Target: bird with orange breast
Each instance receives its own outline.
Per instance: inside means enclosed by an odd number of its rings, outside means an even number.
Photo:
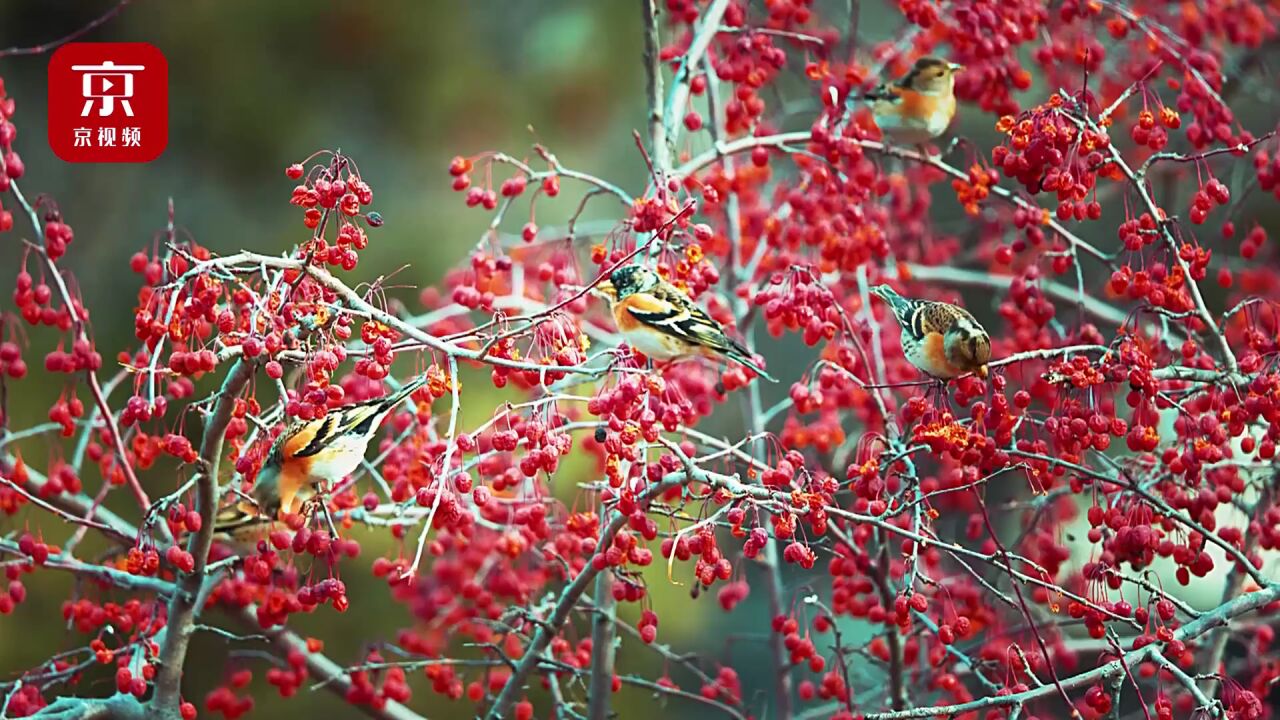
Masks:
[[[901,344],[907,360],[918,369],[937,380],[945,381],[969,373],[974,373],[986,378],[991,354],[991,342],[987,332],[967,310],[950,303],[905,298],[886,285],[879,285],[869,290],[887,303],[901,328]]]
[[[386,396],[349,404],[331,410],[322,418],[292,423],[275,440],[260,470],[248,498],[224,510],[215,521],[215,534],[227,539],[240,540],[254,534],[260,535],[274,527],[281,516],[297,513],[316,496],[319,489],[336,482],[355,471],[364,458],[367,448],[384,418],[428,380],[425,375],[410,381],[398,390]]]
[[[674,361],[696,356],[733,361],[772,382],[778,382],[755,362],[748,350],[730,335],[686,294],[650,269],[640,265],[628,265],[614,270],[608,279],[596,285],[595,292],[609,301],[616,326],[623,337],[632,347],[655,361]]]
[[[923,145],[945,134],[956,113],[955,77],[964,66],[934,57],[921,57],[907,74],[895,82],[882,84],[864,95],[863,99],[869,102],[874,120],[886,138],[896,144]]]

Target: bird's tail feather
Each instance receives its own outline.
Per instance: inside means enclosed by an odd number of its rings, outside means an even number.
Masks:
[[[887,285],[881,284],[871,288],[870,292],[876,295],[885,301],[897,317],[901,320],[910,317],[913,309],[912,301],[903,297]]]
[[[428,381],[427,375],[423,374],[407,382],[399,389],[388,395],[373,399],[354,407],[347,415],[343,423],[333,429],[333,435],[339,435],[350,432],[366,435],[372,432],[381,423],[383,418],[391,412],[407,397]],[[317,450],[328,443],[318,444],[313,442]]]
[[[222,509],[215,517],[214,528],[215,536],[232,539],[256,528],[266,527],[274,520],[261,512],[253,512],[239,504]]]
[[[393,408],[427,382],[428,376],[424,373],[408,381],[398,390],[387,397],[384,407]]]
[[[276,518],[274,512],[267,512],[242,502],[223,509],[215,516],[214,529],[214,539],[227,544],[251,547],[277,529],[290,529],[286,523]]]
[[[748,368],[758,375],[773,383],[777,383],[779,381],[753,361],[752,358],[744,353],[733,351],[728,354],[731,359]]]

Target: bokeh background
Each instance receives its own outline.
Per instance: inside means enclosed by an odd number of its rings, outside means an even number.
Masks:
[[[26,161],[25,193],[55,197],[77,237],[62,265],[76,274],[103,356],[133,345],[133,303],[138,283],[127,267],[130,254],[149,245],[166,224],[168,199],[175,203],[177,224],[215,252],[285,252],[308,236],[282,170],[317,150],[338,148],[355,159],[387,224],[374,232],[354,277],[365,281],[394,272],[400,298],[413,309],[418,288],[436,283],[480,238],[491,218],[449,190],[448,159],[494,149],[525,158],[533,142],[543,142],[568,166],[612,180],[634,194],[644,189],[645,169],[631,132],[643,126],[645,110],[638,1],[389,0],[367,3],[308,0],[229,0],[194,2],[135,0],[116,17],[80,39],[92,41],[147,41],[161,48],[170,63],[170,146],[161,158],[146,165],[70,165],[53,156],[44,138],[46,54],[0,58],[0,75],[17,103],[18,150]],[[662,566],[651,575],[650,591],[661,618],[659,641],[731,663],[740,673],[747,702],[756,706],[772,690],[766,650],[768,610],[755,567],[742,567],[754,591],[731,617],[720,612],[712,591],[691,602],[688,585],[671,585]],[[365,555],[342,569],[353,609],[342,616],[328,609],[296,619],[299,630],[325,639],[329,656],[342,663],[358,663],[367,642],[390,639],[409,619],[369,571],[369,559],[389,546],[386,537],[363,537]],[[27,577],[31,598],[0,624],[0,681],[10,680],[60,650],[83,646],[89,639],[62,626],[55,608],[71,593],[71,580],[63,573],[43,572]],[[202,632],[188,664],[187,696],[200,703],[206,691],[223,681],[227,653],[255,672],[256,715],[285,712],[292,716],[353,717],[359,714],[320,689],[283,702],[266,686],[262,644],[231,642]],[[0,48],[35,45],[65,36],[111,8],[117,0],[0,0]],[[65,379],[34,371],[10,405],[14,428],[41,422]],[[413,709],[430,717],[468,717],[469,705],[447,703],[413,674]],[[859,28],[864,42],[892,39],[899,17],[865,2]],[[1274,120],[1266,86],[1242,96],[1238,114],[1255,133]],[[802,85],[784,85],[787,128],[807,126],[816,102]],[[957,232],[973,227],[946,192],[938,192],[931,213],[936,228]],[[666,670],[655,654],[627,642],[619,664],[637,674],[654,679]],[[559,203],[540,199],[538,221],[544,228],[562,224],[582,195],[567,184]],[[469,384],[463,427],[479,424],[492,409],[482,381]],[[0,242],[0,279],[12,278],[21,260],[22,226]],[[990,118],[962,112],[957,131],[988,149],[993,138]],[[646,694],[627,688],[615,705],[623,718],[650,716],[658,711]],[[583,462],[557,476],[558,492],[569,501],[591,469]],[[993,318],[998,293],[968,292],[969,305],[981,318]],[[713,434],[742,435],[731,410],[709,424]],[[764,349],[773,367],[804,346],[782,343]],[[589,205],[586,220],[617,218],[617,208],[601,200]],[[106,675],[85,679],[78,692],[109,694],[111,680]],[[24,455],[40,465],[52,447],[39,440],[23,443]],[[663,713],[684,718],[702,714],[699,704],[675,702]],[[787,575],[786,598],[804,597],[806,576]],[[863,663],[854,662],[854,684],[867,688],[878,680]],[[1240,162],[1225,181],[1237,192],[1250,169]],[[844,641],[856,644],[867,637],[867,628],[847,623]],[[1218,598],[1220,578],[1201,587],[1206,604]],[[147,482],[157,491],[173,488],[172,478],[152,475]],[[527,217],[513,211],[504,228],[515,233]],[[36,331],[32,348],[48,348],[53,336]],[[844,0],[818,4],[843,17]],[[1217,288],[1209,288],[1211,306],[1222,306]],[[86,485],[96,488],[96,471],[89,470]],[[38,368],[41,356],[33,351],[26,359]]]

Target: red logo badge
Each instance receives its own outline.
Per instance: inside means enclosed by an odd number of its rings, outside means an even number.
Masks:
[[[52,55],[48,69],[48,137],[50,146],[58,157],[67,162],[148,162],[158,157],[168,145],[168,85],[167,62],[159,49],[148,43],[84,43],[63,44]]]

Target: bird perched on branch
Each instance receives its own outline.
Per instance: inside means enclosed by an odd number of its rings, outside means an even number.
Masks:
[[[870,291],[885,301],[893,312],[901,328],[901,344],[907,360],[918,369],[935,379],[948,380],[966,373],[976,373],[986,378],[991,352],[990,336],[968,311],[949,303],[905,298],[886,285],[878,285]]]
[[[887,139],[899,144],[921,145],[935,139],[945,133],[956,113],[955,76],[964,66],[934,57],[921,57],[907,74],[895,82],[882,84],[864,95],[863,99],[870,102],[873,118]]]
[[[250,492],[253,501],[245,500],[227,509],[215,520],[215,532],[232,537],[271,526],[280,515],[299,512],[305,503],[314,498],[319,487],[338,481],[358,468],[382,420],[396,407],[427,381],[425,374],[408,382],[398,390],[386,396],[346,405],[330,410],[323,418],[293,423],[275,440]]]
[[[754,361],[749,351],[739,342],[727,334],[722,326],[711,318],[684,293],[660,277],[656,272],[639,265],[629,265],[613,270],[609,279],[598,284],[595,290],[609,301],[617,328],[630,345],[654,360],[665,361],[701,356],[716,359],[725,358],[740,364],[773,383],[777,381]]]

